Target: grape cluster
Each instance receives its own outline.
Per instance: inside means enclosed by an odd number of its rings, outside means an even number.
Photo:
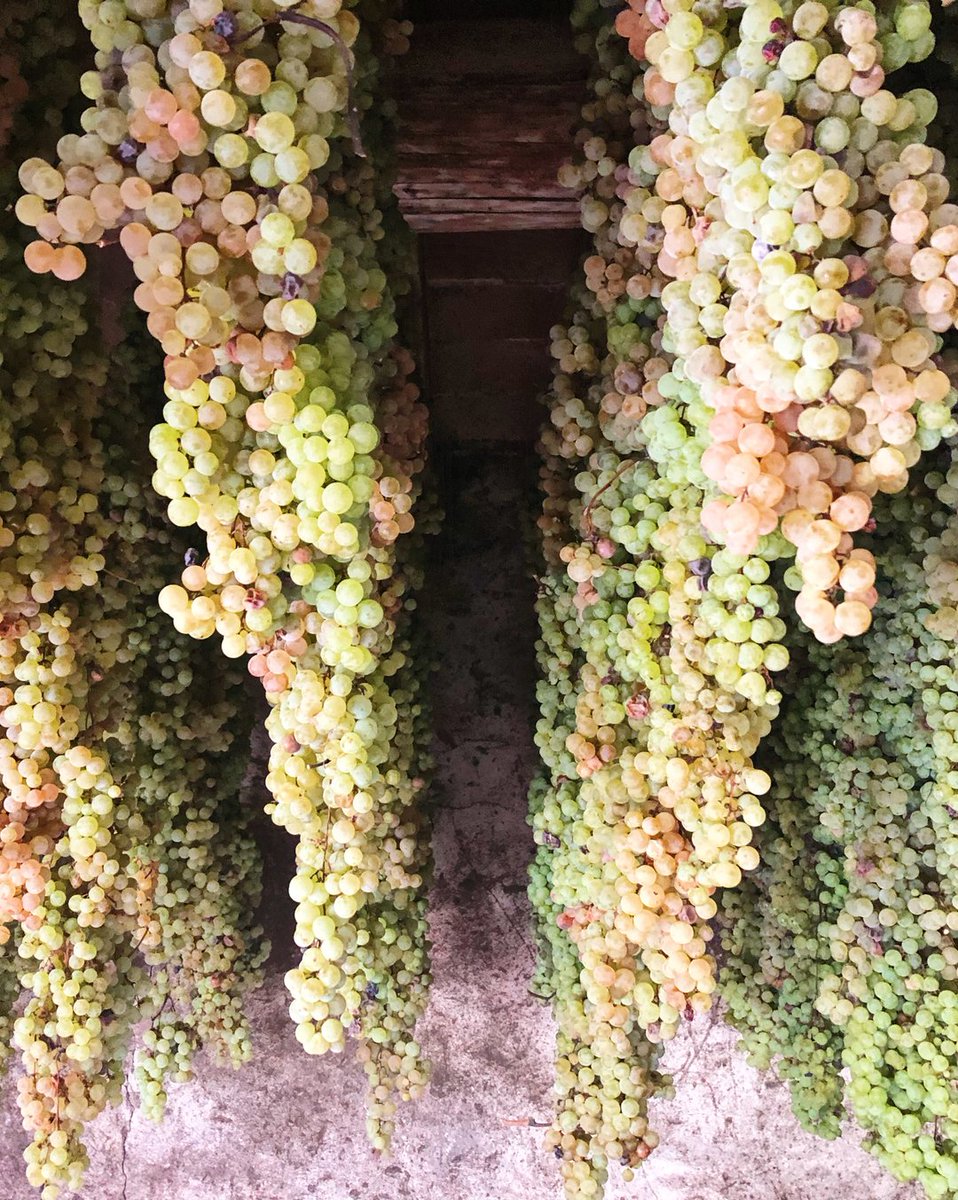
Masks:
[[[133,1025],[140,1019],[177,1021],[189,1039],[188,1056],[177,1064],[182,1076],[194,1051],[204,1047],[239,1064],[250,1054],[242,999],[256,983],[265,948],[255,921],[259,865],[228,765],[234,740],[241,735],[239,682],[208,655],[196,665],[154,602],[166,565],[185,546],[164,527],[147,490],[148,471],[128,437],[146,434],[137,413],[145,392],[135,366],[141,348],[114,350],[113,361],[132,384],[111,414],[71,412],[62,383],[53,411],[71,456],[51,438],[40,442],[54,454],[33,450],[50,480],[70,489],[84,468],[94,507],[77,506],[72,518],[96,530],[97,559],[85,565],[92,579],[34,571],[34,579],[56,592],[48,601],[20,597],[13,586],[3,597],[3,740],[5,793],[0,856],[10,1002],[22,989],[27,996],[11,1038],[23,1061],[17,1088],[25,1125],[34,1135],[27,1153],[28,1178],[50,1198],[78,1185],[86,1160],[81,1138],[84,1125],[109,1102],[118,1102]],[[22,564],[31,555],[30,510],[43,511],[43,484],[18,484],[4,522],[23,544]],[[44,428],[31,404],[11,407],[11,449],[0,461],[6,485],[19,467],[15,452]],[[103,351],[82,340],[70,347],[70,363],[104,362]],[[76,372],[77,404],[97,402],[104,389],[87,390]],[[5,343],[4,366],[19,366],[17,339]],[[156,1080],[164,1082],[173,1067],[155,1056]],[[144,1078],[143,1099],[154,1114],[160,1110]],[[26,290],[15,263],[7,276]],[[56,554],[37,561],[57,572]]]
[[[0,14],[0,169],[6,176],[14,165],[10,147],[38,147],[45,137],[52,144],[51,131],[62,131],[63,110],[70,100],[75,87],[68,73],[58,69],[66,59],[74,60],[82,33],[78,21],[64,20],[62,12],[53,10],[49,5],[30,4],[27,0],[9,0]],[[44,80],[43,88],[31,88],[28,83],[39,78]],[[4,178],[4,196],[9,196],[9,182]]]
[[[953,431],[954,392],[934,357],[956,314],[947,271],[958,210],[950,202],[944,155],[924,144],[938,101],[923,87],[896,96],[889,75],[929,56],[934,45],[929,4],[778,4],[758,0],[727,16],[683,2],[632,5],[617,23],[645,64],[641,91],[662,127],[635,159],[647,177],[628,201],[627,240],[646,246],[667,281],[661,290],[670,345],[702,405],[690,404],[687,418],[708,440],[701,467],[720,492],[704,506],[703,525],[730,549],[748,554],[774,534],[797,559],[785,582],[798,589],[797,612],[822,641],[865,632],[875,603],[874,562],[852,537],[870,523],[873,496],[902,489],[919,454]]]
[[[873,543],[881,596],[869,639],[827,651],[805,638],[797,655],[785,713],[767,748],[776,763],[768,828],[762,833],[763,865],[740,895],[728,898],[721,932],[726,955],[721,989],[754,1063],[773,1068],[790,1083],[795,1110],[805,1125],[833,1137],[840,1131],[846,1101],[866,1132],[869,1149],[900,1179],[919,1181],[930,1198],[951,1195],[958,1183],[958,1108],[955,1104],[958,954],[955,907],[958,862],[955,834],[958,688],[954,672],[958,562],[958,471],[953,450],[935,455],[926,477],[876,508],[881,518]]]
[[[84,270],[83,247],[117,236],[139,280],[133,295],[164,355],[166,406],[149,439],[156,466],[153,481],[176,527],[198,526],[202,548],[158,598],[178,631],[202,640],[218,635],[227,658],[244,659],[269,700],[271,815],[297,838],[297,877],[291,883],[303,962],[287,976],[298,1039],[310,1053],[339,1052],[356,1036],[370,1079],[370,1133],[375,1147],[387,1146],[397,1097],[417,1096],[428,1075],[413,1030],[429,980],[423,890],[428,863],[419,677],[410,660],[419,539],[408,542],[425,459],[426,411],[414,379],[415,362],[397,340],[399,313],[413,276],[413,253],[390,191],[393,107],[381,92],[388,57],[406,49],[408,30],[388,0],[231,3],[191,0],[189,4],[79,4],[97,52],[95,69],[84,76],[83,135],[61,138],[55,167],[35,157],[22,165],[18,218],[38,234],[25,253],[30,268],[71,279]]]
[[[657,169],[645,159],[661,119],[645,101],[646,78],[603,12],[581,3],[574,16],[595,69],[577,161],[562,172],[565,183],[583,188],[582,219],[594,242],[566,324],[553,329],[554,380],[542,442],[544,572],[540,573],[540,719],[536,736],[548,775],[533,791],[532,818],[539,846],[530,889],[543,949],[538,988],[552,998],[560,1027],[557,1073],[559,1110],[548,1140],[561,1158],[569,1196],[599,1195],[613,1159],[630,1171],[658,1144],[648,1122],[647,1099],[670,1085],[655,1069],[662,1046],[684,1020],[709,1009],[716,984],[710,946],[717,888],[735,886],[759,862],[751,837],[764,818],[762,799],[771,781],[751,760],[781,701],[772,679],[789,661],[770,566],[783,549],[769,537],[754,551],[720,546],[702,526],[709,485],[703,466],[705,402],[683,372],[662,299],[668,280],[657,261],[655,231],[641,232],[636,218]]]
[[[251,727],[240,706],[249,704],[235,666],[225,673],[214,652],[199,655],[173,630],[164,615],[155,610],[149,642],[155,670],[140,683],[136,735],[140,752],[131,790],[153,809],[145,835],[131,850],[130,860],[137,891],[133,940],[148,969],[139,1009],[151,1022],[136,1055],[136,1077],[144,1109],[154,1120],[162,1116],[168,1080],[190,1079],[194,1055],[202,1048],[219,1064],[242,1065],[252,1054],[244,1005],[246,994],[260,983],[268,946],[257,923],[261,862],[250,829],[253,808],[241,785],[245,757],[241,752]]]
[[[165,524],[150,490],[145,455],[152,361],[151,348],[129,335],[111,347],[90,327],[101,319],[91,295],[26,271],[16,230],[5,213],[0,220],[0,409],[0,766],[3,794],[0,827],[0,1061],[19,1053],[18,1098],[31,1143],[26,1152],[28,1178],[49,1200],[79,1185],[86,1162],[82,1136],[86,1122],[119,1097],[135,1023],[144,1019],[162,1031],[175,1022],[184,1048],[174,1061],[147,1030],[152,1080],[140,1073],[143,1101],[156,1114],[165,1081],[203,1047],[238,1064],[250,1054],[243,998],[256,983],[266,948],[254,917],[259,888],[259,862],[228,764],[245,731],[239,718],[240,680],[209,656],[193,662],[154,600],[168,564],[186,551],[185,539]],[[11,52],[32,87],[10,122],[11,139],[0,166],[0,188],[13,200],[13,157],[43,141],[32,121],[45,102],[59,103],[61,83],[45,84],[78,33],[55,4],[13,4],[6,9]]]
[[[115,351],[113,359],[132,384],[108,417],[98,408],[106,387],[104,351],[78,326],[59,345],[68,372],[40,372],[24,404],[17,400],[17,383],[40,368],[11,322],[4,337],[4,392],[11,436],[0,466],[8,499],[3,524],[21,555],[9,558],[3,592],[2,695],[4,810],[0,830],[0,883],[11,1003],[22,987],[27,1002],[12,1031],[24,1068],[18,1087],[25,1124],[35,1133],[28,1155],[28,1177],[50,1197],[77,1184],[86,1161],[80,1137],[85,1123],[118,1095],[133,1022],[168,1009],[190,1035],[190,1050],[225,1047],[237,1063],[248,1057],[248,1033],[241,1006],[265,951],[252,918],[258,890],[258,858],[245,829],[246,816],[231,807],[235,784],[220,763],[244,728],[236,716],[238,682],[210,659],[195,666],[153,600],[169,560],[185,548],[162,525],[143,488],[149,473],[128,437],[146,432],[137,415],[144,393],[131,352]],[[62,297],[63,309],[52,307],[59,283],[43,308],[62,338],[77,297]],[[32,285],[12,261],[4,275],[23,296]]]
[[[898,94],[890,76],[926,59],[935,45],[927,2],[862,4],[633,0],[622,10],[582,0],[573,21],[595,70],[576,157],[560,177],[581,192],[582,225],[593,237],[566,323],[553,329],[554,379],[542,441],[544,575],[540,575],[540,748],[548,776],[533,792],[532,818],[539,846],[531,888],[544,955],[538,984],[552,997],[560,1021],[559,1112],[550,1140],[562,1158],[569,1195],[598,1195],[612,1156],[630,1167],[652,1149],[644,1102],[657,1085],[653,1048],[711,1002],[716,983],[711,920],[760,855],[752,843],[773,778],[754,759],[783,699],[774,679],[790,662],[779,597],[782,585],[798,590],[797,614],[822,644],[867,631],[878,595],[875,556],[867,544],[877,495],[903,493],[919,456],[955,433],[955,393],[940,351],[955,318],[948,274],[955,217],[943,153],[924,144],[938,104],[921,86]],[[587,1049],[586,1090],[569,1071],[568,1037]],[[766,839],[784,870],[795,849]],[[828,1111],[833,1124],[840,1104],[831,1090]]]

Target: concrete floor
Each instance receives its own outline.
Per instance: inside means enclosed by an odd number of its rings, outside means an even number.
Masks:
[[[535,470],[525,449],[494,449],[474,443],[438,456],[445,505],[455,516],[438,543],[423,610],[442,662],[433,686],[438,761],[436,850],[437,872],[432,905],[435,986],[421,1036],[436,1067],[427,1098],[403,1114],[391,1159],[375,1160],[363,1134],[361,1069],[347,1058],[318,1060],[304,1056],[293,1036],[281,974],[289,964],[288,909],[282,903],[289,852],[278,832],[268,838],[269,901],[277,943],[268,983],[251,1004],[257,1058],[241,1073],[201,1067],[198,1080],[173,1092],[166,1122],[157,1129],[128,1107],[105,1115],[89,1133],[92,1165],[81,1200],[556,1200],[555,1162],[541,1152],[541,1130],[506,1123],[549,1116],[553,1029],[547,1012],[527,991],[532,958],[523,880],[532,841],[525,823],[525,788],[536,765],[531,742],[534,621],[524,558],[521,515]],[[748,1069],[722,1023],[698,1017],[668,1051],[678,1082],[676,1099],[656,1106],[662,1144],[631,1188],[609,1188],[613,1200],[822,1200],[912,1200],[919,1193],[894,1183],[849,1135],[834,1144],[803,1134],[791,1116],[786,1089]],[[19,1160],[24,1138],[9,1090],[0,1111],[0,1200],[31,1200]]]

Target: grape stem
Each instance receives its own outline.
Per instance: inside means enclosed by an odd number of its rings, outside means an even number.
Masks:
[[[329,840],[330,809],[326,809],[326,823],[323,844],[323,851],[322,862],[320,870],[321,874],[325,875]]]
[[[608,481],[592,495],[583,512],[581,520],[586,529],[586,536],[593,540],[595,532],[591,517],[591,512],[601,496],[631,468],[638,465],[640,460],[636,459],[626,459],[616,470]]]
[[[118,574],[105,568],[104,567],[104,572],[114,578],[122,582],[132,585],[132,581],[125,578],[125,577]]]
[[[320,30],[334,43],[341,56],[346,71],[347,83],[347,105],[346,122],[355,154],[362,158],[368,157],[361,136],[359,113],[355,97],[354,60],[350,48],[337,30],[327,22],[298,12],[293,8],[271,20],[263,23],[230,40],[233,46],[263,31],[267,24],[283,23],[287,22],[296,23]]]

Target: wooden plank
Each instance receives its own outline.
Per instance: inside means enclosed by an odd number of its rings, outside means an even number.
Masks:
[[[400,111],[400,124],[397,133],[398,153],[441,147],[437,139],[453,137],[455,142],[467,145],[476,141],[507,144],[568,141],[571,131],[578,123],[580,110],[585,96],[580,81],[572,80],[543,89],[523,81],[506,90],[499,86],[460,84],[452,87],[424,84],[409,94]],[[510,118],[503,124],[504,113]]]
[[[495,197],[491,198],[469,197],[468,202],[468,209],[475,213],[494,213],[499,211],[518,212],[538,212],[553,211],[562,213],[571,210],[578,214],[579,208],[577,204],[570,204],[564,200],[539,200],[532,198]],[[416,211],[424,214],[457,212],[463,208],[463,200],[459,197],[449,197],[439,198],[416,198]]]
[[[543,204],[560,204],[565,208],[579,210],[579,200],[561,186],[550,192],[546,187],[531,187],[521,180],[500,180],[494,177],[488,180],[472,180],[467,190],[455,181],[450,184],[396,185],[395,192],[403,208],[414,209],[420,208],[428,200],[454,200],[458,199],[501,200],[503,208],[512,208],[526,199]],[[465,191],[469,191],[467,197],[462,197]]]
[[[531,172],[537,177],[546,177],[551,185],[558,186],[556,172],[561,164],[571,158],[571,140],[534,147],[522,144],[512,146],[500,143],[486,145],[472,144],[465,153],[453,145],[445,150],[431,150],[418,153],[408,153],[398,158],[398,169],[402,180],[409,178],[411,183],[433,178],[436,182],[473,178],[482,179],[494,171],[503,175],[510,166],[519,172]]]
[[[546,337],[524,338],[502,338],[483,345],[483,353],[476,354],[476,342],[468,335],[458,342],[431,343],[431,370],[433,386],[440,391],[479,394],[494,393],[519,398],[533,394],[547,386],[550,376],[550,360]],[[562,303],[556,303],[556,318],[562,311]]]
[[[502,340],[529,339],[545,344],[557,313],[564,309],[568,287],[564,284],[503,280],[492,282],[466,281],[453,285],[435,286],[427,280],[426,293],[434,348],[467,340],[477,345],[495,344]]]
[[[448,236],[440,234],[424,237],[419,245],[424,279],[430,291],[460,284],[507,283],[547,283],[564,291],[589,243],[582,228],[568,231],[503,232],[496,234],[479,232]]]
[[[464,93],[485,98],[491,107],[499,107],[499,96],[507,88],[500,77],[475,77],[447,79],[438,79],[418,73],[414,76],[400,78],[400,88],[409,98],[410,104],[418,109],[425,109],[438,100],[460,103],[457,99]],[[518,80],[531,107],[541,108],[553,103],[573,100],[581,104],[589,96],[584,81],[577,73],[560,79],[541,80],[528,73]]]
[[[577,195],[555,185],[551,187],[531,174],[509,173],[492,171],[487,179],[444,177],[441,184],[422,183],[397,185],[396,194],[403,210],[410,219],[413,214],[467,210],[490,213],[497,211],[510,212],[535,211],[541,213],[569,214],[579,220],[580,206]]]
[[[565,213],[553,211],[538,212],[533,210],[517,211],[502,209],[496,212],[472,212],[468,211],[437,213],[413,211],[405,214],[410,227],[420,233],[474,233],[492,231],[563,230],[576,230],[582,227],[578,210]]]
[[[557,171],[571,155],[580,106],[586,98],[583,62],[575,51],[571,35],[561,24],[545,21],[437,21],[420,28],[396,75],[399,128],[396,193],[405,216],[414,229],[471,231],[494,230],[574,229],[579,223],[579,200],[557,185]]]
[[[502,180],[494,176],[488,180],[476,179],[471,182],[468,192],[475,198],[489,199],[498,198],[504,201],[525,199],[558,202],[577,207],[578,201],[569,191],[558,186],[551,190],[536,182],[534,192],[525,181],[516,179]],[[401,202],[407,201],[414,207],[418,201],[433,198],[457,198],[463,195],[462,181],[454,178],[450,182],[415,184],[404,183],[395,186],[395,193]]]
[[[400,181],[411,185],[487,179],[492,175],[509,178],[514,174],[523,177],[527,175],[546,182],[549,190],[558,187],[557,174],[559,167],[571,157],[570,143],[550,144],[530,153],[528,146],[509,147],[501,144],[486,146],[473,145],[468,155],[452,150],[405,155],[397,161]]]
[[[446,80],[484,79],[508,80],[513,78],[542,81],[584,78],[587,69],[584,58],[576,52],[569,26],[563,21],[507,20],[456,20],[431,22],[417,27],[412,39],[410,52],[398,61],[396,75],[415,84],[415,79]]]

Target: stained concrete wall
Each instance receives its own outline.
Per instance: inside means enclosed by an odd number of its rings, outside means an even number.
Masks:
[[[541,1151],[541,1129],[505,1123],[522,1117],[543,1121],[549,1116],[553,1028],[548,1013],[528,992],[531,952],[523,885],[532,840],[524,821],[526,785],[535,767],[531,738],[534,624],[520,533],[521,513],[535,471],[527,450],[471,444],[439,454],[445,505],[456,515],[438,544],[423,609],[441,662],[433,690],[438,760],[436,849],[437,869],[432,911],[435,986],[421,1037],[436,1067],[428,1096],[402,1115],[392,1158],[376,1160],[363,1136],[362,1069],[347,1058],[316,1060],[304,1055],[293,1036],[281,974],[291,962],[288,908],[280,902],[288,873],[288,847],[279,833],[268,839],[269,903],[277,945],[266,985],[251,1004],[257,1058],[239,1073],[201,1065],[196,1081],[173,1090],[166,1122],[156,1129],[128,1104],[97,1121],[89,1135],[92,1163],[82,1200],[557,1200],[556,1162]],[[630,1189],[610,1189],[610,1200],[740,1200],[910,1200],[918,1194],[887,1178],[850,1136],[830,1144],[803,1133],[793,1121],[785,1088],[753,1072],[733,1049],[734,1038],[718,1021],[698,1017],[675,1042],[667,1055],[678,1081],[676,1099],[655,1105],[662,1144]],[[10,1088],[0,1111],[0,1200],[31,1200],[19,1160],[24,1142]]]

